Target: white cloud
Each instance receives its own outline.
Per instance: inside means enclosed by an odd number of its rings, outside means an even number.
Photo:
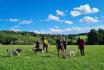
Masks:
[[[48,16],[48,20],[60,21],[58,20],[60,20],[59,17],[49,14]]]
[[[18,22],[20,20],[15,18],[11,18],[7,20],[10,22]]]
[[[63,23],[69,24],[73,24],[73,22],[68,20],[66,20],[62,22],[65,22]]]
[[[55,21],[56,21],[60,23],[69,24],[73,24],[73,22],[69,20],[62,20],[58,17],[50,14],[48,17],[49,18],[44,21],[50,20]]]
[[[54,28],[60,28],[58,26],[54,26]]]
[[[64,16],[64,12],[60,11],[61,10],[56,10],[57,17],[58,16]]]
[[[10,30],[15,31],[21,31],[19,28],[19,26],[14,26],[10,28]]]
[[[32,22],[32,20],[22,20],[18,23],[23,24],[31,24]]]
[[[47,29],[49,30],[48,33],[50,32],[50,34],[76,34],[89,32],[91,28],[86,27],[82,28],[84,27],[73,27],[69,28],[61,29],[57,28],[59,29],[53,28]]]
[[[74,8],[74,10],[77,10],[81,12],[82,13],[87,14],[94,11],[92,11],[93,7],[91,10],[91,7],[87,4],[83,5],[79,6],[81,7]]]
[[[34,21],[30,20],[24,20],[13,18],[9,18],[11,19],[7,19],[6,22],[12,22],[20,24],[30,24]]]
[[[94,8],[92,9],[93,13],[99,12],[99,9],[98,8]]]
[[[89,32],[91,28],[87,27],[82,28],[84,27],[72,27],[70,28],[66,28],[63,33],[64,34],[76,34]]]
[[[71,16],[78,16],[82,14],[78,11],[71,11],[70,14],[71,12]]]
[[[71,28],[67,28],[66,31],[71,31]]]
[[[38,34],[42,33],[36,30],[32,30],[34,31],[30,31]]]
[[[89,4],[84,4],[86,5],[82,5],[79,7],[74,8],[73,11],[70,12],[71,16],[78,16],[82,14],[84,14],[95,13],[99,12],[99,9],[94,7],[92,9]]]
[[[100,25],[100,26],[93,27],[90,29],[96,29],[96,30],[100,29],[104,29],[104,25]]]
[[[62,32],[62,30],[53,28],[49,28],[51,29],[47,29],[53,33],[58,33]]]
[[[72,29],[74,30],[81,31],[83,29],[80,27],[73,27]]]
[[[100,29],[98,28],[104,29],[104,24],[103,26],[99,26],[91,27],[71,27],[63,29],[59,28],[54,28],[56,27],[52,28],[47,29],[49,30],[44,30],[40,31],[42,30],[39,31],[35,30],[36,31],[32,31],[32,32],[44,34],[66,34],[64,35],[69,34],[73,34],[86,33],[90,31],[92,29]]]
[[[58,28],[59,29],[53,28],[47,29],[49,30],[51,34],[74,34],[75,32],[75,34],[83,32],[81,33],[84,33],[86,28],[84,29],[80,27],[73,27],[71,28],[60,29]]]
[[[80,27],[71,27],[73,28],[69,28],[65,29],[65,32],[63,33],[70,33],[68,34],[78,33],[83,32],[81,31],[85,30]]]
[[[98,28],[104,29],[104,25],[102,26],[101,26]]]
[[[87,16],[85,18],[84,16],[81,20],[80,18],[80,22],[85,23],[94,23],[98,22],[98,19],[96,18],[91,17]]]

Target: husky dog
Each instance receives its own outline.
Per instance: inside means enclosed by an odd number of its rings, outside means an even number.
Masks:
[[[39,52],[43,53],[43,50],[40,48],[36,49],[38,48],[34,48],[32,49],[37,55],[37,52]]]
[[[78,51],[76,50],[68,50],[70,51],[65,51],[64,53],[64,57],[67,58],[75,57],[78,53]]]
[[[22,49],[18,48],[15,50],[19,53],[22,52]]]
[[[20,54],[18,53],[22,52],[22,50],[18,48],[15,50],[11,50],[7,49],[7,54],[8,52],[10,56],[20,56]]]

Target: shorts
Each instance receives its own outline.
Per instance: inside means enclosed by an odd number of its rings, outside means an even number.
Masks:
[[[48,47],[48,44],[45,44],[42,46],[47,47]]]
[[[79,46],[79,49],[84,49],[84,46]]]
[[[62,49],[64,48],[60,45],[58,45],[57,49]]]

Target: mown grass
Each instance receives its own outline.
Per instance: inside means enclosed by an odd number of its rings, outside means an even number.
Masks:
[[[104,70],[104,46],[102,45],[98,45],[86,46],[85,50],[86,54],[85,56],[79,56],[81,55],[74,57],[73,57],[69,59],[64,59],[60,56],[61,57],[57,57],[57,51],[54,45],[50,45],[49,49],[49,53],[47,55],[46,53],[42,54],[41,53],[35,54],[31,50],[34,45],[0,45],[0,70]],[[9,49],[21,48],[23,49],[23,53],[22,51],[21,56],[9,57],[6,51],[6,49],[10,48]],[[68,49],[77,49],[77,46],[75,45],[72,45],[68,46]]]

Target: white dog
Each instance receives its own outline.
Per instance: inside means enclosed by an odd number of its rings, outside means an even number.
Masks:
[[[75,57],[78,53],[78,51],[76,50],[68,50],[70,51],[65,51],[64,53],[64,57],[67,58]]]

